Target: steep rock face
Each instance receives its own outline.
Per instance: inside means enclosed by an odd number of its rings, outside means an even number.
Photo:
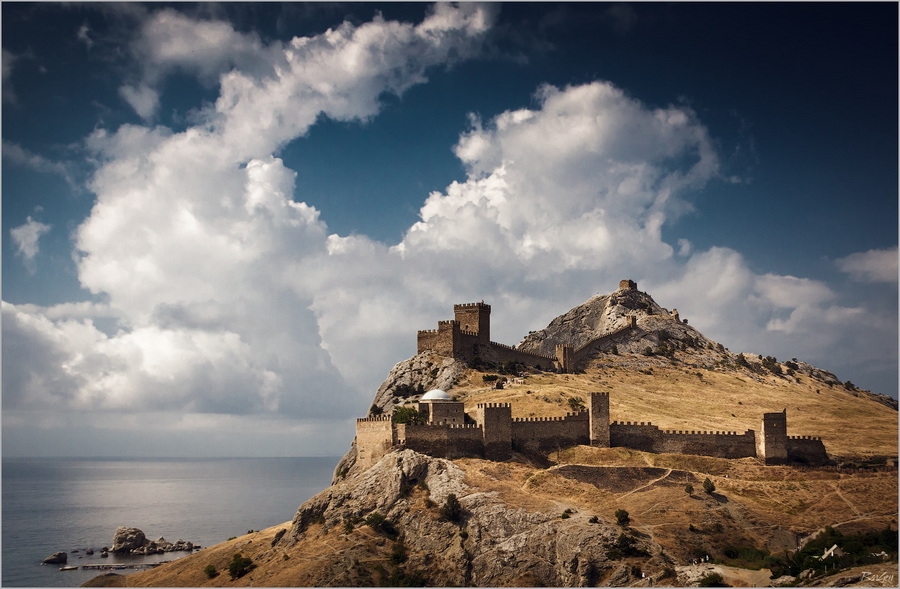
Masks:
[[[507,506],[498,493],[481,491],[466,484],[466,472],[451,461],[429,457],[409,450],[391,452],[369,470],[353,473],[302,505],[294,518],[291,530],[280,542],[291,545],[311,534],[325,534],[334,528],[343,529],[347,522],[357,522],[374,512],[384,515],[402,537],[410,558],[406,568],[423,572],[429,584],[448,586],[468,585],[541,584],[553,586],[588,586],[629,576],[624,563],[610,558],[607,552],[621,533],[621,529],[608,523],[589,523],[587,517],[560,518],[560,513]],[[340,559],[335,559],[321,575],[330,586],[359,584],[360,557],[346,554]],[[451,493],[458,497],[464,511],[460,523],[441,520],[437,506],[443,504]],[[651,568],[662,569],[670,563],[658,546],[639,538],[636,545],[650,554]],[[423,498],[414,496],[413,489],[426,489],[434,508],[426,510],[421,509]]]
[[[697,348],[707,348],[710,343],[715,344],[671,312],[657,304],[649,294],[632,289],[620,289],[608,295],[598,295],[552,320],[546,328],[530,333],[516,347],[525,351],[544,354],[555,354],[555,344],[568,344],[578,348],[597,338],[627,325],[629,315],[635,317],[637,322],[637,329],[626,333],[614,341],[620,352],[641,353],[648,347],[655,348],[670,338],[695,342]]]
[[[432,389],[448,390],[467,369],[465,362],[452,358],[437,356],[425,351],[395,365],[377,391],[367,415],[391,413],[396,405],[414,402],[425,392]],[[356,443],[354,439],[348,452],[341,459],[335,469],[332,482],[336,482],[352,469],[356,460]]]
[[[406,403],[417,400],[425,392],[432,389],[448,390],[467,368],[465,362],[452,358],[437,356],[427,351],[395,365],[375,394],[373,405],[377,412],[386,414],[392,411],[395,405]]]

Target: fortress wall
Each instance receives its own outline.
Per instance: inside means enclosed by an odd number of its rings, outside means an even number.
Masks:
[[[532,353],[519,350],[513,347],[495,342],[490,342],[491,349],[499,362],[509,362],[507,361],[519,362],[531,366],[540,366],[541,369],[548,370],[553,369],[556,358]]]
[[[522,451],[548,450],[560,447],[589,443],[588,412],[582,412],[577,414],[569,414],[565,417],[549,418],[518,418],[512,421],[512,439],[513,447]]]
[[[454,352],[458,349],[460,334],[458,323],[454,321],[439,321],[437,330],[422,330],[417,332],[417,354],[426,350],[430,350],[445,356],[454,356]]]
[[[457,458],[467,456],[482,456],[484,451],[482,428],[476,425],[461,425],[397,424],[397,443],[407,448],[436,457],[451,458]]]
[[[669,431],[663,431],[649,422],[613,422],[610,426],[610,445],[626,447],[648,452],[686,454],[710,456],[725,458],[738,458],[756,455],[756,436],[752,429],[740,434],[733,432]]]
[[[597,348],[607,343],[619,335],[631,329],[632,325],[630,324],[594,339],[574,351],[574,361],[576,364],[581,362],[588,358]]]
[[[622,423],[614,421],[609,425],[610,447],[625,447],[648,452],[659,452],[658,448],[662,446],[662,433],[657,426],[642,422],[626,422]]]
[[[789,460],[811,464],[822,464],[830,462],[821,438],[809,436],[792,436],[787,438],[787,449]]]
[[[390,415],[356,420],[356,438],[357,456],[356,463],[365,468],[372,466],[382,457],[389,452],[395,441],[392,419]]]
[[[742,434],[735,432],[709,432],[689,434],[673,432],[663,432],[661,452],[710,456],[725,458],[739,458],[756,456],[756,438],[754,430],[748,430]]]

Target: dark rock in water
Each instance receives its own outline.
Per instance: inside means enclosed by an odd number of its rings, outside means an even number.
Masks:
[[[105,552],[101,552],[100,557],[103,558],[108,558],[109,554],[108,551],[103,551]]]
[[[130,553],[138,549],[142,549],[147,542],[144,532],[137,528],[126,527],[122,526],[117,528],[114,537],[112,547],[110,551],[115,554],[125,554]]]
[[[67,563],[68,556],[66,552],[62,551],[54,554],[45,558],[42,562],[42,564],[63,564]]]
[[[85,554],[88,555],[92,555],[94,554],[94,550],[91,548],[90,548],[86,550]]]

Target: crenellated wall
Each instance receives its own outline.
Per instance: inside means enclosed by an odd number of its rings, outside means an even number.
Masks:
[[[553,369],[556,364],[556,358],[549,356],[522,351],[510,346],[495,342],[490,342],[491,353],[496,357],[498,362],[506,362],[510,361],[517,362],[530,366],[535,366],[547,370]]]
[[[592,340],[584,345],[574,350],[572,360],[574,366],[577,366],[590,358],[593,353],[602,348],[606,348],[609,343],[622,334],[636,328],[636,318],[633,316],[628,316],[628,321],[626,325]]]
[[[512,445],[517,451],[530,452],[542,450],[551,450],[556,448],[589,443],[588,412],[584,411],[576,414],[569,413],[564,417],[518,418],[512,420]]]
[[[433,456],[452,459],[467,456],[474,456],[483,455],[483,431],[480,425],[432,424],[396,424],[396,433],[397,445]]]
[[[747,430],[742,434],[735,432],[663,430],[649,422],[613,422],[610,426],[610,445],[627,447],[647,452],[701,455],[725,458],[739,458],[757,456],[756,437],[754,430]]]
[[[821,464],[829,462],[824,444],[820,437],[806,436],[789,436],[787,440],[787,453],[790,460],[810,464]]]
[[[375,417],[356,419],[356,440],[357,454],[356,463],[366,468],[372,466],[382,457],[389,452],[396,443],[395,430],[393,426],[391,415],[375,416]]]

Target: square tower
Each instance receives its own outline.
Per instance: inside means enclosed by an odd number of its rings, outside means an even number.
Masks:
[[[461,331],[476,334],[480,342],[486,344],[490,343],[490,320],[491,306],[482,302],[477,303],[457,304],[454,307],[455,320],[459,323]]]
[[[477,413],[477,421],[482,429],[485,459],[493,460],[505,460],[511,456],[512,446],[512,420],[510,403],[481,403],[476,405]]]
[[[766,465],[786,463],[788,458],[787,445],[786,410],[781,412],[763,413],[762,430],[757,441],[757,457]]]
[[[597,392],[589,393],[589,435],[590,445],[600,447],[610,447],[609,393]]]

